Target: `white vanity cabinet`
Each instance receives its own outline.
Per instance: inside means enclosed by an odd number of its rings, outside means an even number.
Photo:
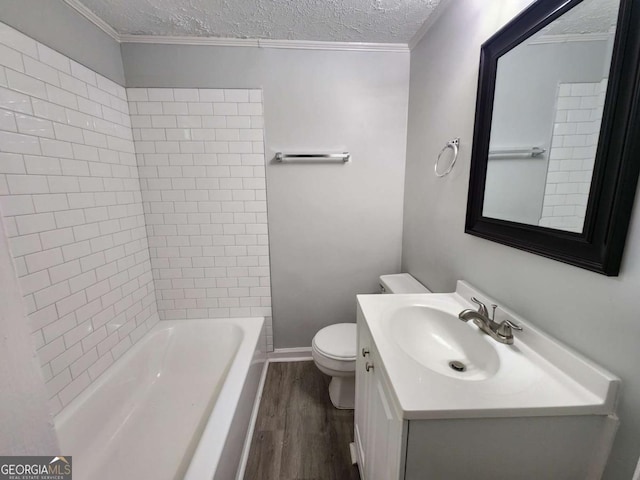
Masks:
[[[591,409],[584,409],[569,413],[558,409],[544,414],[521,413],[498,408],[473,411],[445,410],[449,406],[468,399],[462,390],[451,391],[448,404],[438,403],[438,389],[432,373],[411,372],[409,364],[403,369],[396,368],[404,359],[404,353],[388,348],[391,332],[383,332],[376,323],[369,324],[369,316],[384,309],[372,308],[363,311],[359,304],[357,317],[358,339],[355,397],[354,432],[358,464],[362,480],[513,480],[561,479],[566,480],[596,480],[601,477],[618,423],[616,415]],[[399,397],[397,391],[399,377],[417,388],[425,387],[418,399],[426,405],[423,410],[412,410],[410,402]],[[370,301],[382,302],[372,296]]]
[[[354,433],[360,472],[362,479],[398,480],[403,478],[404,462],[403,441],[406,437],[406,428],[407,422],[403,420],[389,394],[388,382],[382,370],[381,362],[366,324],[358,321],[358,356],[356,362],[356,380]]]

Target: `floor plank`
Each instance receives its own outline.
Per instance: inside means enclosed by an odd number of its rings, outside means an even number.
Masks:
[[[255,428],[244,480],[359,480],[357,467],[351,465],[349,443],[353,441],[353,410],[340,410],[333,408],[328,395],[329,377],[320,372],[312,361],[272,363],[269,366],[262,399]]]

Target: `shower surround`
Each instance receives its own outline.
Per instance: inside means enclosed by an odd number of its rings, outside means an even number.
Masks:
[[[140,182],[160,319],[245,317],[254,316],[266,317],[267,333],[267,348],[272,349],[271,308],[262,99],[262,90],[236,89],[199,89],[131,88],[127,90],[140,176]]]
[[[268,318],[268,342],[272,346],[261,90],[180,90],[129,89],[129,99],[124,88],[0,22],[0,206],[33,337],[54,415],[75,398],[159,321],[158,308],[162,318],[179,318],[264,315]]]
[[[147,332],[158,320],[137,167],[125,89],[118,85],[5,25],[0,23],[0,205],[35,344],[54,413],[62,409]]]

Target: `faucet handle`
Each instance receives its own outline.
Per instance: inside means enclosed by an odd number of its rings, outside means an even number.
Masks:
[[[513,335],[512,330],[522,331],[524,329],[519,325],[514,323],[509,320],[505,320],[500,323],[496,331],[497,336],[502,339],[507,340],[502,343],[513,344]]]
[[[523,331],[523,327],[520,325],[515,323],[508,319],[505,319],[504,322],[505,323],[510,326],[513,330],[519,331]]]
[[[488,317],[488,311],[486,305],[480,301],[475,297],[471,297],[471,301],[476,304],[478,305],[478,313],[485,316],[486,317]]]
[[[500,338],[506,340],[509,344],[513,342],[513,336],[512,329],[510,325],[507,321],[502,321],[504,322],[500,323],[496,331],[496,335]]]

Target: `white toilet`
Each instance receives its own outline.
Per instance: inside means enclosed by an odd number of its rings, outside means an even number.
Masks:
[[[341,323],[328,326],[318,331],[312,341],[312,357],[319,370],[332,377],[329,387],[329,393],[332,404],[339,409],[353,409],[355,396],[355,371],[357,340],[356,323]],[[402,274],[384,275],[379,277],[380,293],[406,294],[411,293],[430,293],[430,291],[409,274]]]

